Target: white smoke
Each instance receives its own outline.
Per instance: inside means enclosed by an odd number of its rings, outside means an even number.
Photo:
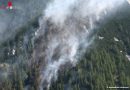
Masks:
[[[64,22],[65,19],[66,21],[67,16],[71,13],[71,9],[70,11],[71,6],[73,6],[76,2],[76,0],[63,0],[65,1],[61,0],[53,0],[53,2],[49,4],[47,8],[44,13],[45,13],[45,17],[47,18],[51,18],[54,23],[56,23],[60,24]]]
[[[53,0],[46,8],[43,13],[43,17],[40,20],[40,26],[38,30],[37,29],[38,41],[37,46],[34,51],[34,59],[43,63],[41,67],[40,78],[40,90],[43,90],[44,86],[49,88],[51,84],[52,80],[56,80],[58,75],[57,75],[60,68],[65,67],[66,67],[68,63],[72,64],[74,66],[77,62],[80,57],[85,51],[92,42],[93,41],[93,37],[90,38],[91,33],[94,28],[96,28],[97,24],[95,23],[103,21],[101,20],[117,9],[117,7],[121,6],[123,4],[124,0],[75,0]]]

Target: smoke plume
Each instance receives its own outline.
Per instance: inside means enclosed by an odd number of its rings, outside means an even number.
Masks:
[[[0,10],[0,43],[11,37],[15,35],[21,26],[22,27],[28,24],[29,21],[38,16],[42,13],[42,17],[39,18],[39,27],[35,33],[34,49],[32,54],[32,58],[27,61],[27,65],[31,65],[33,64],[37,65],[40,69],[39,76],[39,90],[43,90],[45,88],[49,88],[51,84],[51,82],[57,80],[58,76],[58,72],[64,68],[72,66],[72,67],[76,65],[78,62],[80,57],[84,54],[87,49],[93,42],[94,36],[91,35],[94,29],[98,28],[98,23],[101,23],[107,17],[111,16],[113,12],[115,12],[117,8],[123,4],[124,0],[27,0],[12,0],[14,7],[13,11],[7,10]],[[1,72],[0,77],[5,78],[7,78],[9,73],[11,72],[10,67],[15,66],[19,67],[18,64],[10,65],[6,64],[0,64],[1,69],[2,68],[6,66],[7,68]],[[4,0],[2,0],[2,3],[4,4],[8,3]],[[20,56],[19,54],[19,58],[21,58]],[[25,60],[24,63],[26,63]]]
[[[39,89],[42,90],[46,87],[49,88],[51,84],[51,82],[56,80],[58,75],[58,71],[63,67],[67,67],[70,63],[73,67],[74,66],[76,65],[80,57],[85,51],[92,42],[94,37],[90,37],[93,30],[94,29],[98,26],[97,23],[102,21],[105,17],[107,17],[117,9],[117,7],[121,6],[124,1],[124,0],[74,0],[52,0],[47,6],[45,10],[43,11],[43,15],[41,19],[40,17],[39,23],[40,21],[40,26],[39,28],[36,32],[36,41],[37,41],[33,55],[33,60],[34,58],[35,63],[38,62],[40,63],[40,77],[39,75],[40,84]]]

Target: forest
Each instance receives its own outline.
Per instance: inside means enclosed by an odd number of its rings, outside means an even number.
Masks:
[[[127,3],[123,6],[124,10],[120,10],[120,7],[117,11],[116,14],[115,14],[108,18],[108,20],[96,30],[95,29],[93,33],[95,36],[94,43],[87,49],[85,54],[80,59],[75,67],[65,68],[59,72],[58,80],[53,82],[51,86],[50,85],[50,90],[114,90],[112,89],[108,89],[108,87],[130,87],[130,59],[126,56],[128,55],[129,57],[130,53],[130,8]],[[38,19],[34,17],[34,20],[28,22],[29,24],[22,27],[20,29],[16,36],[15,35],[12,39],[8,39],[5,43],[4,41],[0,46],[0,79],[0,90],[26,90],[25,87],[29,85],[29,90],[38,90],[38,87],[39,81],[37,77],[39,74],[39,68],[40,68],[37,64],[33,64],[30,68],[27,64],[28,60],[31,56],[32,51],[34,47],[33,44],[33,37],[35,29],[37,29],[39,25],[38,24]],[[9,50],[10,52],[15,49],[16,53],[14,50],[15,55],[11,53],[8,53]],[[10,73],[8,78],[7,76],[7,72]],[[11,65],[11,64],[14,66],[9,66],[8,63]],[[120,89],[123,90],[127,90],[125,89]],[[102,39],[100,38],[98,37],[102,37]]]

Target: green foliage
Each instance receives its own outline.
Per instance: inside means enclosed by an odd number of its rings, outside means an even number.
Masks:
[[[121,86],[125,86],[130,87],[130,61],[126,58],[126,54],[130,54],[130,17],[129,19],[130,13],[128,7],[127,9],[125,9],[121,12],[120,10],[116,12],[117,14],[112,16],[112,17],[107,19],[110,20],[100,27],[98,31],[94,32],[94,35],[96,32],[96,38],[94,42],[95,45],[92,45],[90,48],[79,62],[76,67],[73,67],[69,69],[68,68],[58,73],[60,73],[57,81],[52,83],[50,90],[107,90],[107,87]],[[32,51],[34,47],[33,46],[33,42],[31,41],[32,37],[32,33],[34,33],[33,29],[38,27],[38,22],[34,21],[30,22],[26,27],[20,28],[20,30],[14,38],[0,45],[0,63],[8,63],[13,64],[16,62],[20,63],[19,64],[15,66],[16,70],[12,67],[12,74],[9,76],[12,78],[8,78],[1,82],[0,80],[0,90],[24,90],[25,87],[28,86],[28,90],[38,90],[39,81],[40,81],[38,77],[39,75],[39,65],[37,64],[31,65],[33,66],[29,68],[26,64],[27,61],[31,56]],[[7,52],[13,50],[11,49],[15,47],[16,51],[16,55],[7,55]],[[104,38],[103,40],[99,40],[97,36],[103,36]],[[117,37],[120,41],[115,43],[114,38],[115,37]],[[28,40],[25,44],[24,37],[28,36]],[[30,30],[32,31],[27,31]]]
[[[94,41],[96,45],[89,49],[84,56],[79,62],[76,67],[72,68],[68,71],[68,70],[61,73],[65,73],[63,74],[58,74],[60,75],[57,82],[53,84],[50,90],[60,90],[59,84],[60,86],[62,83],[63,89],[64,90],[107,90],[107,87],[113,87],[117,86],[122,87],[130,87],[130,69],[129,71],[130,65],[130,61],[126,58],[126,54],[130,54],[130,18],[127,17],[130,15],[130,13],[125,9],[121,12],[120,10],[115,13],[118,13],[111,18],[109,18],[109,21],[104,24],[96,33],[97,33],[95,41]],[[117,37],[120,41],[118,42],[114,41],[114,37]],[[98,37],[99,36],[103,36],[104,38],[103,40],[99,40]]]

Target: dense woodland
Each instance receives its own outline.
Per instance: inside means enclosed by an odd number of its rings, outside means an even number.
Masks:
[[[96,33],[97,33],[95,38],[96,38],[94,42],[95,42],[88,50],[84,56],[85,57],[81,59],[77,65],[77,66],[70,69],[68,69],[61,73],[55,84],[55,81],[51,87],[51,90],[107,90],[107,87],[116,87],[114,86],[121,87],[130,87],[130,62],[126,56],[128,54],[130,54],[130,11],[128,11],[130,8],[128,9],[127,7],[127,11],[125,8],[123,11],[118,10],[115,16],[114,14],[112,18],[109,18],[109,21],[104,24]],[[117,43],[114,39],[114,37],[118,38],[119,40]],[[101,40],[97,37],[101,36],[105,38]],[[127,5],[123,7],[126,8]],[[127,90],[129,89],[125,89],[123,90]]]
[[[126,55],[130,55],[130,8],[127,3],[125,7],[124,5],[124,10],[117,10],[116,14],[115,14],[108,18],[107,22],[104,23],[101,27],[94,31],[95,37],[94,43],[87,49],[85,55],[80,59],[78,64],[74,67],[69,68],[63,70],[59,72],[58,80],[52,83],[50,90],[107,90],[107,87],[119,86],[130,87],[130,62],[126,56]],[[39,73],[38,72],[39,68],[37,64],[33,65],[30,69],[26,64],[27,60],[31,57],[31,54],[34,47],[33,44],[33,38],[34,30],[39,27],[38,26],[37,18],[34,20],[29,22],[29,25],[22,27],[20,32],[18,32],[16,36],[15,35],[13,39],[10,39],[0,45],[0,74],[0,90],[24,90],[26,85],[27,86],[31,85],[30,86],[29,90],[37,90],[39,82],[37,77]],[[13,47],[17,50],[16,55],[8,54],[8,51],[12,51]],[[7,71],[11,73],[9,77],[6,77],[6,73],[3,71]],[[115,42],[114,37],[118,38],[120,40]],[[99,39],[99,36],[104,37],[103,40]],[[7,62],[8,63],[13,65],[13,67],[8,66]],[[10,67],[9,71],[8,71],[7,67]],[[4,78],[2,74],[2,73],[4,73]]]

